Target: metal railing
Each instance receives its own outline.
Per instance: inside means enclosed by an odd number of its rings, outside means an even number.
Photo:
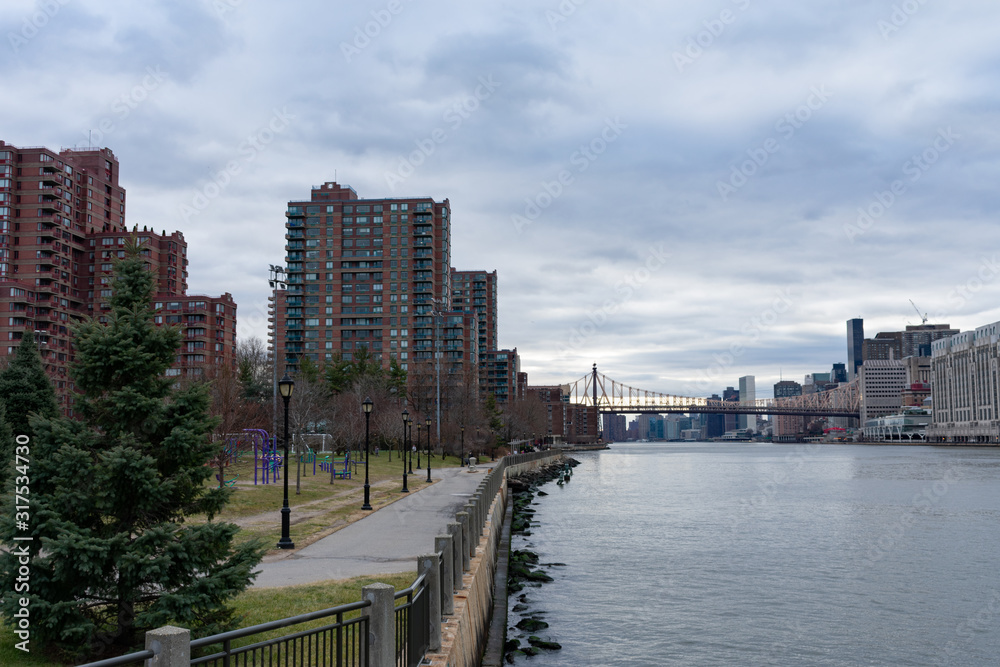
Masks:
[[[192,652],[221,644],[221,650],[191,660],[191,665],[211,665],[215,667],[240,667],[248,665],[271,667],[320,667],[331,666],[368,667],[367,639],[368,635],[368,616],[359,616],[348,619],[346,614],[371,606],[371,601],[361,601],[194,640],[190,643]],[[331,618],[333,623],[237,647],[233,646],[234,641],[255,635],[324,618]]]
[[[420,575],[409,588],[397,592],[394,597],[396,601],[405,599],[405,603],[395,606],[396,663],[397,667],[415,667],[420,664],[429,646],[429,596],[425,584],[427,575]]]
[[[81,665],[78,667],[117,667],[134,664],[141,663],[148,659],[155,657],[156,653],[148,649],[146,650],[106,659]]]
[[[367,667],[369,663],[369,634],[374,631],[367,615],[354,616],[353,612],[373,607],[370,599],[190,641],[192,657],[190,664],[217,667],[245,667],[250,665],[268,667],[342,667]],[[428,573],[423,573],[408,588],[394,593],[394,646],[396,667],[417,667],[430,647],[432,639],[432,594],[435,608],[440,609],[440,600],[451,593],[453,579],[439,578],[440,591],[431,591],[428,587]],[[502,487],[508,467],[561,455],[559,451],[543,451],[506,456],[491,464],[492,469],[482,480],[472,503],[466,505],[470,540],[465,542],[462,548],[474,552],[480,534],[489,517],[490,506]],[[80,666],[85,667],[116,667],[138,663],[155,656],[154,651],[147,650]],[[254,640],[252,636],[330,618],[328,623],[277,637]],[[458,569],[455,576],[461,578],[461,557],[455,556]],[[437,552],[442,559],[453,557]],[[238,646],[242,639],[250,643]],[[206,655],[196,655],[210,650]]]

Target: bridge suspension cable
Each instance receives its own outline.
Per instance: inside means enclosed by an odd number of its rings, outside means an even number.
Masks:
[[[859,417],[861,408],[861,397],[856,379],[834,389],[799,396],[743,401],[728,401],[668,394],[635,388],[615,380],[597,371],[595,365],[593,371],[564,387],[571,403],[588,407],[596,406],[600,413],[711,413],[822,416]]]

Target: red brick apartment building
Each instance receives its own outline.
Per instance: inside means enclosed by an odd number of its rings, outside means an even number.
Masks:
[[[0,140],[0,342],[0,358],[11,354],[24,334],[36,336],[45,367],[53,381],[65,415],[73,415],[73,384],[67,371],[73,356],[69,325],[88,316],[100,317],[110,293],[109,281],[113,259],[123,257],[126,238],[135,237],[145,245],[143,252],[157,277],[157,300],[178,305],[176,314],[165,313],[161,317],[194,316],[193,325],[185,328],[185,341],[172,374],[201,374],[195,364],[231,361],[235,338],[236,305],[229,293],[219,297],[187,296],[187,246],[180,232],[168,235],[125,230],[125,189],[119,184],[119,163],[109,148],[65,149],[58,152],[42,147],[15,147]]]
[[[280,366],[294,372],[304,357],[319,364],[333,360],[335,353],[349,360],[362,348],[387,365],[393,358],[412,374],[419,366],[433,363],[435,346],[441,351],[441,363],[448,375],[474,370],[479,360],[479,319],[474,313],[452,308],[451,217],[449,200],[437,202],[428,197],[361,199],[351,186],[329,182],[313,187],[309,200],[289,201],[285,215],[287,288],[277,293],[272,334]]]

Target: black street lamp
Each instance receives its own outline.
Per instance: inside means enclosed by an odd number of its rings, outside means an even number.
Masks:
[[[412,435],[412,427],[413,421],[412,417],[407,417],[407,423],[408,443],[412,443],[413,440]],[[409,468],[409,474],[413,474],[412,457],[412,449],[410,444],[407,449],[407,451],[409,462],[408,466]]]
[[[461,428],[461,434],[460,457],[460,467],[465,465],[464,456],[464,435],[465,427],[464,424]]]
[[[286,372],[278,384],[279,391],[284,403],[284,498],[281,513],[281,524],[282,534],[276,548],[283,549],[294,549],[294,544],[290,537],[290,510],[288,498],[288,447],[289,443],[288,430],[288,408],[290,398],[293,392],[294,382]]]
[[[403,466],[403,483],[402,492],[407,493],[408,491],[407,478],[407,462],[406,453],[409,449],[406,434],[407,436],[407,429],[409,414],[408,410],[404,410],[402,413],[403,431],[403,451],[401,451],[401,455]]]
[[[425,421],[426,425],[427,437],[427,459],[428,463],[427,468],[427,482],[431,482],[431,453],[430,430],[431,419],[428,416]]]
[[[421,437],[419,436],[422,425],[418,420],[417,425],[417,440],[416,438],[417,456],[418,459],[417,464],[417,468],[421,469],[420,449],[419,449]]]
[[[362,405],[365,416],[366,429],[365,434],[365,473],[364,496],[364,502],[361,509],[366,510],[371,510],[370,499],[369,470],[369,425],[370,417],[373,407],[373,403],[369,397],[363,401]]]

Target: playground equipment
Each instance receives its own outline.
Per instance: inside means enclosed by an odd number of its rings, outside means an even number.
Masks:
[[[351,463],[350,449],[345,453],[345,459],[338,460],[325,457],[325,460],[321,459],[319,463],[320,468],[323,472],[330,473],[332,465],[334,478],[351,479],[351,471],[350,467]],[[343,467],[338,469],[337,465],[343,463]]]
[[[227,487],[231,487],[235,485],[239,477],[238,472],[233,478],[229,480],[225,480],[218,474],[215,475],[216,479],[220,482]]]
[[[258,485],[258,474],[260,474],[261,484],[267,484],[280,481],[281,468],[283,459],[278,449],[276,439],[269,437],[267,431],[260,429],[243,429],[252,437],[254,453],[254,484]]]

